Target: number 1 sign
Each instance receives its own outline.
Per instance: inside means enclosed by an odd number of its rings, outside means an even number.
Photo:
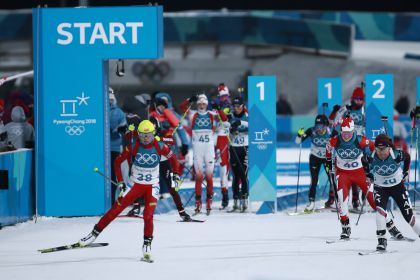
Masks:
[[[380,133],[387,133],[392,139],[393,135],[393,106],[394,102],[393,89],[393,74],[367,74],[365,77],[366,86],[365,95],[366,103],[365,107],[366,117],[366,136],[370,139],[374,140]],[[383,117],[386,117],[386,128],[384,125],[384,121]]]
[[[275,210],[276,206],[276,111],[276,77],[272,76],[249,76],[248,81],[249,125],[248,124],[249,142],[249,175],[250,201],[263,201],[270,204],[271,213]],[[259,211],[256,213],[263,213]]]
[[[330,114],[335,104],[336,105],[342,105],[342,83],[341,78],[318,78],[318,114],[325,114],[327,117]]]

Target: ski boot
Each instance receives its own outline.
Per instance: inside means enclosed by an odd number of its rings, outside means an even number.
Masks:
[[[212,196],[208,196],[206,200],[206,215],[209,216],[212,209],[211,210],[212,200]]]
[[[100,234],[101,230],[98,229],[95,225],[91,233],[90,233],[85,237],[81,238],[78,243],[80,247],[84,247],[89,245],[95,241],[99,234]]]
[[[387,226],[388,231],[392,237],[399,240],[404,239],[404,237],[401,232],[397,229],[393,221],[394,220],[390,220],[390,221],[386,223],[386,228]]]
[[[342,232],[340,236],[340,239],[344,239],[346,240],[350,239],[351,232],[351,228],[349,224],[349,220],[347,219],[343,221],[341,221],[342,228]]]
[[[334,195],[331,191],[329,194],[329,197],[327,201],[326,201],[324,206],[326,207],[324,208],[331,208],[334,203]]]
[[[353,210],[357,212],[358,211],[359,211],[360,202],[358,198],[356,198],[352,200],[352,204]]]
[[[144,237],[144,241],[142,249],[143,255],[143,256],[141,259],[141,261],[143,261],[151,263],[155,260],[152,259],[151,250],[151,245],[153,238],[154,237]]]
[[[222,189],[222,202],[220,210],[222,210],[226,209],[229,203],[229,200],[227,188],[226,190]]]
[[[201,200],[201,196],[196,196],[196,207],[194,211],[195,211],[195,215],[199,214],[201,212],[202,204]]]
[[[312,198],[310,198],[309,202],[306,206],[304,210],[305,213],[312,213],[314,210],[315,206],[314,199]]]
[[[227,212],[234,212],[240,209],[239,204],[239,203],[238,199],[234,199],[232,209]]]
[[[241,199],[240,203],[241,213],[247,212],[246,211],[248,207],[248,199],[246,198],[242,198],[244,199]]]
[[[378,232],[377,230],[378,244],[376,248],[377,251],[386,251],[387,244],[387,240],[385,236],[386,232],[385,230],[379,230]]]
[[[141,207],[139,203],[135,203],[132,208],[127,214],[127,216],[133,217],[138,216],[139,216],[141,211]]]
[[[185,212],[185,209],[182,210],[181,211],[180,209],[179,214],[182,220],[187,222],[192,220],[189,214]]]

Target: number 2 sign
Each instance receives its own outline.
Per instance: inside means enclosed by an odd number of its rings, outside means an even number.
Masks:
[[[376,138],[376,136],[382,133],[387,133],[391,138],[393,135],[393,108],[394,100],[393,87],[394,87],[392,74],[366,74],[365,79],[366,87],[365,92],[366,106],[365,104],[366,120],[366,136],[372,140]]]

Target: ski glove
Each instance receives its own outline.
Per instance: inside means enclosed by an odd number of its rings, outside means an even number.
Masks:
[[[367,175],[366,175],[368,183],[370,184],[374,183],[374,175],[371,173],[367,173]]]
[[[241,125],[241,121],[239,120],[235,120],[231,125],[231,129],[233,130],[237,130],[237,128]]]
[[[212,109],[216,110],[220,110],[220,105],[216,103],[212,103],[212,105],[211,103]]]
[[[373,159],[370,155],[366,154],[364,154],[361,159],[362,164],[363,166],[368,165],[373,161]]]
[[[173,174],[172,181],[173,179],[173,188],[177,191],[178,191],[180,186],[181,186],[182,182],[178,174]]]
[[[332,170],[332,160],[331,158],[327,158],[326,161],[325,165],[327,173],[329,174]]]
[[[196,102],[198,99],[197,95],[195,94],[194,94],[188,99],[189,103]]]
[[[120,194],[124,193],[126,190],[127,189],[125,183],[123,182],[119,182],[118,185],[119,191],[120,189]]]
[[[420,119],[420,106],[416,106],[410,113],[410,117],[411,119],[415,118],[416,119]]]
[[[303,127],[299,128],[299,129],[297,133],[299,137],[302,137],[305,133],[305,131]]]
[[[340,105],[335,105],[333,108],[332,113],[335,113],[339,111],[341,107]]]
[[[184,157],[188,152],[188,147],[189,149],[188,145],[184,144],[181,146],[181,153]]]

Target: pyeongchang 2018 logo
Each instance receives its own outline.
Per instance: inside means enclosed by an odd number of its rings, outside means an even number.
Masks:
[[[255,137],[251,142],[251,144],[256,145],[258,150],[265,150],[267,149],[267,145],[271,145],[274,142],[265,140],[265,138],[269,135],[270,131],[266,128],[261,131],[258,131],[254,132],[255,136]]]
[[[53,120],[53,124],[63,126],[64,132],[71,136],[79,136],[83,134],[86,130],[86,125],[92,124],[96,124],[97,120],[93,119],[80,118],[78,111],[81,107],[87,107],[88,105],[89,96],[85,96],[85,92],[81,92],[80,96],[77,96],[73,99],[64,99],[60,100],[60,105],[61,109],[60,118]]]

